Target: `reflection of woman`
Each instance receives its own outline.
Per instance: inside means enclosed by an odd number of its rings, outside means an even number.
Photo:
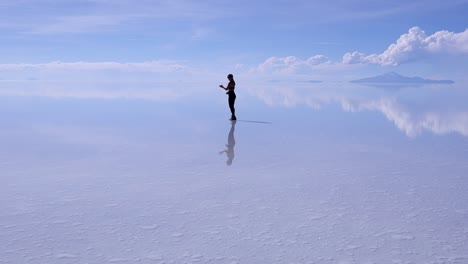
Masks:
[[[227,77],[229,81],[229,82],[226,88],[222,85],[218,86],[228,91],[225,93],[228,94],[228,99],[229,107],[231,112],[231,116],[230,120],[235,120],[237,119],[235,115],[235,110],[234,106],[236,98],[236,95],[234,91],[235,87],[235,82],[232,74],[229,74]]]
[[[234,134],[236,121],[234,120],[232,121],[231,122],[231,127],[228,136],[228,142],[226,146],[227,149],[223,151],[219,152],[221,153],[219,154],[226,153],[227,157],[226,165],[230,166],[231,165],[234,158],[234,153],[235,139]]]

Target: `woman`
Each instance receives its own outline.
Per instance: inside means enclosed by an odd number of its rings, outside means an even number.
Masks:
[[[234,106],[236,98],[236,95],[234,91],[235,87],[235,82],[232,74],[229,74],[227,77],[229,81],[229,82],[226,88],[222,85],[218,86],[228,91],[225,93],[228,94],[228,99],[229,107],[231,112],[231,116],[230,120],[235,120],[237,119],[235,115],[235,110]]]

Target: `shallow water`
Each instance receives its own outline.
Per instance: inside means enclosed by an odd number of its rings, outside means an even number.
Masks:
[[[427,86],[363,86],[347,84],[266,83],[238,87],[237,122],[230,122],[226,96],[221,91],[206,84],[15,82],[2,81],[0,85],[0,175],[2,183],[0,187],[0,263],[341,263],[468,263],[468,173],[468,91],[463,85]]]

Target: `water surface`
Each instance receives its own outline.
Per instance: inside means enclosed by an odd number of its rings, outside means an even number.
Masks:
[[[178,83],[119,83],[13,82],[1,81],[0,86],[0,175],[2,182],[0,189],[0,263],[380,263],[468,263],[468,177],[468,92],[463,85],[421,86],[363,86],[347,84],[269,83],[238,85],[237,122],[228,121],[227,97],[215,85]]]

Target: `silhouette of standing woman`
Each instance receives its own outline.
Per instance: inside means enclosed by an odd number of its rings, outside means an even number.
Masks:
[[[234,91],[235,89],[235,82],[232,74],[229,74],[227,77],[229,81],[227,87],[222,86],[224,85],[219,85],[219,86],[227,91],[226,94],[228,94],[228,99],[229,107],[231,112],[231,116],[230,120],[237,120],[237,119],[235,115],[235,110],[234,106],[236,98],[236,95]]]

